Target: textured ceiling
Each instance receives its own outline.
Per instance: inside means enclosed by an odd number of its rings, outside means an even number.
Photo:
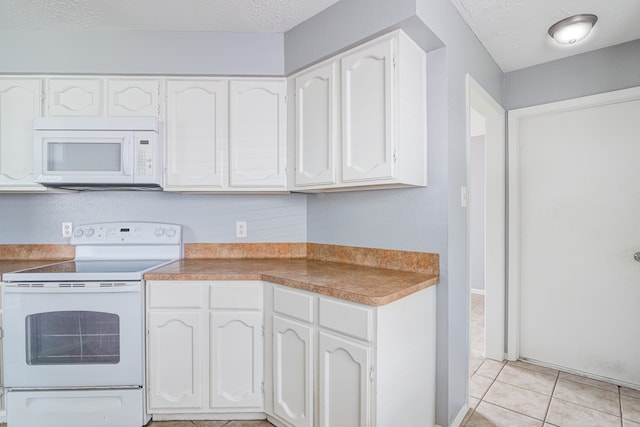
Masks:
[[[337,0],[0,0],[0,30],[80,30],[84,29],[107,30],[221,31],[246,32],[284,32],[339,1]],[[450,0],[502,69],[507,72],[640,38],[640,0]],[[554,44],[547,34],[547,28],[559,20],[577,13],[593,13],[600,17],[591,36],[578,44],[567,47]],[[440,0],[415,0],[420,1],[444,1]]]
[[[450,0],[454,5],[502,69],[507,72],[633,40],[640,39],[640,0]],[[599,19],[590,36],[583,41],[571,46],[559,46],[546,34],[549,26],[562,19],[579,13],[591,13],[597,15]]]
[[[106,30],[157,30],[180,31],[223,31],[246,32],[284,32],[337,2],[339,0],[0,0],[0,29],[73,30],[83,29]]]

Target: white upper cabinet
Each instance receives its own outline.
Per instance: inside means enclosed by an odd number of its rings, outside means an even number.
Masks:
[[[50,116],[84,116],[101,117],[103,114],[103,80],[96,78],[77,78],[53,78],[47,79],[46,98],[46,114]]]
[[[227,82],[223,80],[168,80],[166,87],[166,134],[165,138],[166,158],[165,189],[176,191],[207,191],[220,189],[226,184],[226,158],[228,135],[227,108]]]
[[[146,78],[89,78],[77,76],[53,77],[46,79],[45,113],[49,116],[123,117],[159,117],[159,80]]]
[[[394,57],[393,40],[386,40],[358,50],[343,57],[341,61],[342,104],[342,179],[346,182],[393,178],[395,165],[394,154],[395,149],[393,129],[393,114],[395,110],[394,87]]]
[[[231,80],[230,85],[229,118],[229,186],[233,189],[247,189],[286,190],[286,81],[282,79],[262,79],[258,80]]]
[[[337,65],[334,61],[300,74],[295,78],[296,118],[295,122],[296,132],[296,162],[295,185],[336,184],[336,150],[338,138],[338,119],[337,115],[339,111],[337,91]]]
[[[41,108],[42,90],[41,79],[33,78],[0,78],[0,191],[45,191],[45,188],[33,182],[33,147],[34,143],[33,126],[34,117],[41,116]]]
[[[107,87],[107,111],[106,115],[112,117],[159,117],[159,100],[160,84],[157,79],[110,79],[106,81]]]
[[[294,77],[296,90],[296,133],[295,144],[296,174],[293,189],[300,191],[333,191],[426,185],[426,54],[409,38],[399,30],[346,52]]]

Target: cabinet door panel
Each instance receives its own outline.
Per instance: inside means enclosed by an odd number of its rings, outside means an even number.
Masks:
[[[213,311],[211,315],[210,328],[211,344],[210,393],[211,407],[242,408],[254,408],[261,410],[263,403],[262,387],[263,375],[263,359],[262,312],[231,312]]]
[[[230,86],[230,140],[229,151],[230,173],[230,187],[249,187],[286,189],[286,111],[285,100],[286,86],[284,81],[231,81]]]
[[[107,83],[107,92],[108,96],[107,111],[107,116],[147,117],[158,117],[159,111],[159,80],[109,80]]]
[[[324,333],[319,332],[319,426],[324,427],[364,427],[369,426],[370,412],[370,384],[369,380],[370,358],[370,348]]]
[[[177,189],[196,189],[204,190],[223,187],[225,180],[224,160],[227,146],[227,85],[225,81],[191,81],[169,80],[167,84],[167,134],[166,138],[167,166],[166,184],[168,190]]]
[[[50,116],[84,116],[101,117],[103,112],[102,81],[99,79],[49,79],[47,93],[47,114]]]
[[[201,409],[203,404],[202,387],[202,355],[201,334],[204,326],[202,313],[196,312],[152,312],[148,314],[149,341],[148,339],[149,403],[150,412],[156,409]]]
[[[4,189],[37,190],[43,191],[44,187],[33,183],[33,148],[34,144],[33,127],[34,118],[41,115],[41,81],[37,79],[0,79],[0,188]]]
[[[342,107],[343,181],[362,181],[393,178],[395,173],[394,150],[394,120],[393,115],[395,99],[394,86],[393,41],[390,40],[362,49],[345,56],[342,60],[341,74],[342,88]]]
[[[274,315],[273,322],[274,340],[273,344],[274,348],[274,413],[296,427],[311,427],[313,423],[313,338],[312,326],[303,325]]]
[[[325,66],[312,70],[297,77],[295,81],[296,99],[296,165],[295,184],[299,186],[321,184],[332,184],[336,183],[335,168],[335,152],[337,141],[337,129],[338,99],[336,95],[337,64],[333,62]]]

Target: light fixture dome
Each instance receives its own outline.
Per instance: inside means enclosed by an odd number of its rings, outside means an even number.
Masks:
[[[599,18],[595,15],[591,14],[579,14],[561,20],[554,24],[549,28],[548,33],[557,43],[565,45],[573,44],[587,37],[593,27]]]

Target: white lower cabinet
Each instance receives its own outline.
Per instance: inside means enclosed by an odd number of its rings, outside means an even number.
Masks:
[[[150,281],[147,285],[147,375],[148,412],[160,416],[164,415],[205,414],[263,412],[263,331],[262,282]]]
[[[362,427],[433,426],[435,421],[435,287],[431,287],[382,306],[374,307],[260,281],[148,281],[147,286],[147,375],[148,411],[156,419],[226,419],[267,416],[272,423],[281,427]]]
[[[215,311],[211,313],[210,334],[211,343],[210,366],[210,407],[239,408],[252,408],[261,409],[263,401],[263,351],[262,347],[263,335],[263,311],[250,312],[238,311],[225,312]]]
[[[292,425],[300,427],[313,427],[313,338],[314,334],[312,326],[274,315],[273,320],[273,357],[274,361],[273,370],[274,383],[273,387],[274,409],[274,414]]]
[[[318,382],[319,408],[319,426],[326,427],[365,427],[370,426],[371,401],[370,382],[373,378],[373,366],[371,362],[371,351],[370,347],[320,331],[318,339],[318,363],[319,367]]]
[[[203,360],[202,335],[206,325],[200,312],[155,310],[148,313],[148,359],[149,385],[148,392],[149,400],[148,405],[151,410],[169,410],[173,411],[186,410],[199,411],[203,406]]]
[[[435,287],[431,287],[385,305],[377,307],[359,304],[276,285],[270,285],[271,297],[265,299],[265,314],[271,317],[271,322],[266,322],[271,329],[272,343],[271,362],[273,373],[271,382],[272,394],[266,399],[265,410],[275,425],[289,427],[357,427],[434,426],[435,420]]]

